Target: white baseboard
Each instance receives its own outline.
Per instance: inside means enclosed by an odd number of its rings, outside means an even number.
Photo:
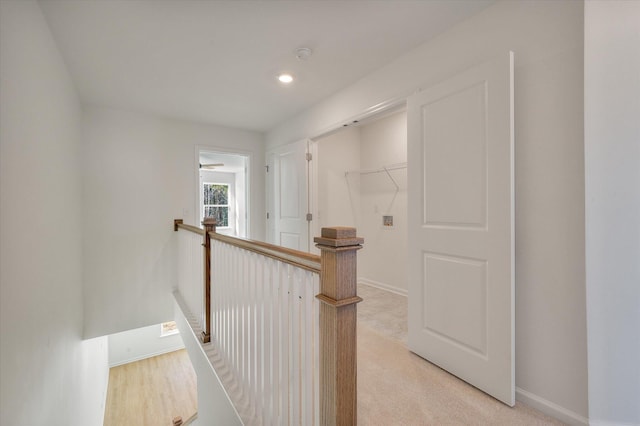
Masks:
[[[630,423],[624,422],[626,423],[615,422],[600,420],[591,420],[589,424],[591,425],[589,426],[640,426],[640,423]]]
[[[362,277],[358,277],[357,282],[359,284],[363,284],[367,285],[397,294],[403,296],[407,297],[407,289],[401,289],[391,285]]]
[[[516,400],[517,400],[527,405],[559,420],[567,424],[577,426],[586,426],[590,424],[588,419],[579,414],[558,405],[537,395],[517,387],[516,388]]]
[[[123,360],[109,365],[110,368],[138,361],[156,356],[162,355],[168,353],[186,348],[183,343],[182,345],[178,345],[171,347],[166,348],[160,351],[152,353],[142,355],[128,359]]]

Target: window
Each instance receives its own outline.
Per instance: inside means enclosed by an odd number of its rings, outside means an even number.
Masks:
[[[179,333],[179,331],[175,322],[176,321],[169,321],[171,322],[166,322],[161,324],[161,336],[159,337],[163,337]]]
[[[219,227],[229,227],[229,184],[207,183],[203,183],[203,193],[204,207],[203,218],[212,217],[216,219],[217,225]]]

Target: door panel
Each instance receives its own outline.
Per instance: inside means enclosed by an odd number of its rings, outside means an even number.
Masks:
[[[280,244],[281,246],[295,249],[300,250],[301,244],[300,238],[300,234],[298,233],[280,232]]]
[[[304,251],[309,251],[309,225],[306,219],[307,207],[307,162],[306,158],[307,148],[306,140],[275,149],[268,153],[268,176],[267,180],[268,208],[268,222],[267,226],[269,238],[269,242],[289,248]]]
[[[422,107],[422,117],[424,164],[424,226],[441,225],[460,227],[486,227],[486,162],[486,81],[455,93],[448,94]]]
[[[513,57],[511,53],[503,58],[477,66],[408,98],[409,234],[409,349],[509,405],[515,403],[514,351],[513,136]]]
[[[300,161],[299,153],[294,150],[289,152],[279,155],[279,193],[281,193],[279,215],[280,219],[291,219],[296,220],[301,218],[300,204],[301,202],[300,197],[305,195],[300,192],[300,175],[299,164],[295,163]]]
[[[486,332],[487,328],[486,313],[487,300],[486,283],[487,261],[464,258],[433,253],[424,253],[424,298],[423,302],[425,309],[423,328],[433,333],[455,345],[461,345],[486,357]]]

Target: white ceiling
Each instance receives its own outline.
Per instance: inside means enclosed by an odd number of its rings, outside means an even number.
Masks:
[[[272,1],[132,0],[40,0],[41,6],[83,101],[88,103],[150,112],[166,116],[261,131],[265,131],[363,77],[458,22],[488,6],[493,0]],[[302,45],[313,49],[313,56],[307,62],[297,61],[293,52]],[[291,72],[298,79],[288,87],[276,81],[276,75],[284,71]]]
[[[216,167],[213,171],[220,172],[245,172],[246,159],[243,155],[227,154],[205,151],[200,151],[199,156],[199,160],[200,164],[223,164],[223,166]]]

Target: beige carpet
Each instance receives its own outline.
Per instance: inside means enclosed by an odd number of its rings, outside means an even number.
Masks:
[[[358,347],[358,424],[387,426],[394,425],[562,425],[562,423],[520,403],[512,409],[443,370],[408,351],[404,342],[406,338],[406,318],[402,322],[403,308],[406,316],[406,297],[400,296],[366,286],[359,286],[359,292],[365,300],[359,306]]]

